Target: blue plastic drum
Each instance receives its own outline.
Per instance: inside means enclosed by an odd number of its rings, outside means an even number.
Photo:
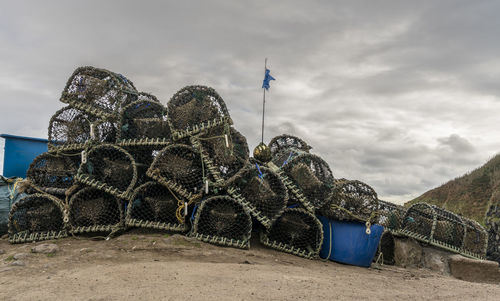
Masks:
[[[324,237],[322,248],[320,252],[320,257],[324,259],[329,259],[337,262],[364,267],[370,267],[378,247],[379,242],[384,229],[383,226],[375,224],[370,227],[370,234],[367,234],[365,224],[358,222],[351,222],[330,220],[319,215],[319,219],[323,225]]]

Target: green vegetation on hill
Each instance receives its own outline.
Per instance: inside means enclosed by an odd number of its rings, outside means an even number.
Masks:
[[[485,224],[485,216],[491,205],[500,204],[500,154],[498,154],[481,167],[474,170],[439,187],[433,189],[406,203],[405,206],[409,206],[415,203],[422,202],[433,204],[477,221],[483,225]]]

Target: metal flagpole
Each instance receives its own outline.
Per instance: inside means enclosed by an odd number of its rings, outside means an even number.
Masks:
[[[267,89],[263,88],[263,103],[262,126],[262,137],[261,141],[263,144],[264,136],[264,125],[265,107],[265,100],[266,90]],[[265,71],[264,69],[265,73],[267,69],[267,58],[265,58]]]

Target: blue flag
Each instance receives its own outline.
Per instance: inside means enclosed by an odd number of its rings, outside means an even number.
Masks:
[[[272,80],[276,80],[270,74],[270,70],[266,68],[265,71],[265,79],[264,77],[262,88],[265,88],[267,91],[270,87],[270,81]]]

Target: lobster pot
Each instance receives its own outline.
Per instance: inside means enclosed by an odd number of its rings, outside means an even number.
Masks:
[[[123,228],[124,220],[124,202],[120,199],[113,195],[93,187],[84,187],[72,196],[69,203],[69,223],[71,233],[111,232]]]
[[[137,180],[137,167],[134,159],[128,152],[118,146],[107,144],[102,144],[91,149],[86,156],[86,159],[82,158],[82,162],[79,168],[76,181],[91,186],[120,198],[127,199],[131,197],[132,190]]]
[[[275,164],[280,166],[284,163],[281,160],[285,160],[291,151],[295,150],[299,150],[308,153],[311,148],[306,142],[299,138],[288,134],[282,134],[284,135],[277,136],[271,139],[269,146],[274,161],[276,160]],[[285,157],[280,160],[280,157]]]
[[[322,215],[330,219],[339,220],[354,220],[373,223],[377,223],[378,204],[378,198],[374,189],[361,181],[341,179],[339,180],[335,180],[335,187],[329,201],[320,211]]]
[[[178,91],[169,101],[167,105],[169,114],[169,121],[174,132],[174,139],[178,139],[196,134],[204,130],[214,127],[232,123],[230,116],[225,103],[216,91],[209,87],[195,85],[197,86],[187,86]]]
[[[38,188],[43,190],[48,193],[53,194],[64,195],[65,191],[74,184],[74,178],[76,175],[78,170],[78,166],[75,160],[67,156],[58,155],[47,153],[43,153],[35,158],[31,164],[27,172],[27,178],[29,182]]]
[[[190,235],[202,241],[214,244],[239,248],[246,249],[250,248],[250,240],[252,228],[252,220],[250,214],[246,211],[244,207],[229,196],[214,196],[203,201],[196,212],[192,231]]]
[[[100,69],[92,67],[79,67],[74,72],[69,79],[64,89],[60,100],[64,103],[67,103],[74,107],[94,115],[105,118],[112,117],[116,117],[116,113],[124,106],[136,100],[138,93],[132,82],[123,76],[104,69]]]
[[[270,169],[264,166],[252,165],[248,165],[237,176],[235,180],[229,183],[228,193],[240,203],[247,208],[251,215],[267,228],[282,214],[286,207],[288,196],[288,191],[278,175]]]
[[[318,256],[323,242],[323,231],[321,222],[311,213],[299,208],[287,208],[283,213],[266,232],[262,233],[261,238],[261,242],[265,245],[274,249],[284,252],[307,258],[314,258]]]
[[[171,189],[179,195],[190,200],[201,196],[203,184],[203,175],[204,171],[200,155],[193,147],[186,145],[178,144],[174,144],[166,147],[157,154],[152,164],[148,170],[147,175],[152,178]]]
[[[89,140],[93,140],[102,143],[115,141],[117,132],[115,123],[105,120],[101,120],[93,115],[78,109],[67,106],[56,112],[52,117],[49,123],[48,133],[49,139],[48,146],[50,152],[62,151],[67,152],[72,152],[81,151]]]
[[[192,145],[200,151],[205,165],[210,174],[212,180],[223,186],[229,180],[248,163],[249,157],[249,151],[246,139],[243,135],[233,128],[225,127],[215,127],[198,136],[192,137],[191,141]]]
[[[383,264],[392,265],[396,264],[395,263],[394,256],[395,244],[395,240],[393,235],[390,230],[386,230],[381,235],[377,251],[375,258],[378,259],[379,256],[381,256],[383,260]]]
[[[405,207],[381,200],[379,198],[378,202],[379,208],[379,224],[390,230],[397,230],[401,228],[401,224],[404,217],[406,213],[406,209]]]
[[[484,258],[486,250],[486,241],[484,240],[480,248],[483,250],[479,253],[469,251],[465,246],[471,243],[466,243],[467,227],[467,219],[444,209],[425,203],[417,203],[408,208],[402,224],[402,228],[400,232],[405,235],[441,248],[470,257],[477,258]]]
[[[12,243],[18,243],[47,240],[61,238],[67,236],[64,220],[64,212],[62,202],[58,199],[50,195],[37,193],[25,197],[13,205],[10,212],[8,225],[9,241]]]
[[[133,195],[132,199],[127,208],[126,225],[132,227],[136,227],[156,229],[179,232],[184,232],[188,230],[187,224],[184,219],[184,207],[185,203],[181,200],[180,204],[176,197],[164,186],[156,182],[150,181],[136,188]]]
[[[167,119],[167,110],[160,102],[148,100],[138,100],[124,107],[121,113],[119,136],[118,140],[122,141],[126,141],[130,144],[135,143],[140,144],[163,141],[169,141],[171,137],[170,128]]]
[[[322,159],[315,155],[303,152],[299,152],[286,161],[281,168],[291,181],[295,187],[299,190],[303,196],[297,198],[299,199],[304,198],[317,210],[324,206],[328,201],[334,187],[334,178],[328,164]],[[293,194],[297,189],[290,189]]]

